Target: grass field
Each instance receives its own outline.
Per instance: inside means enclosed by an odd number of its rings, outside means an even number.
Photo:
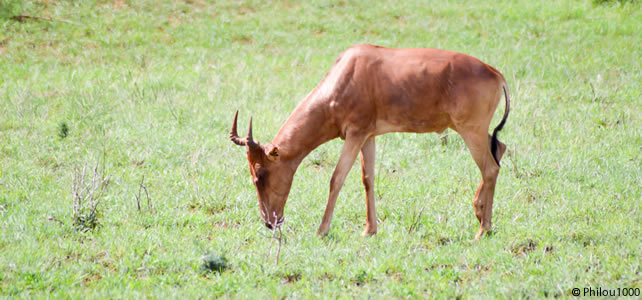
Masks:
[[[252,298],[374,297],[511,298],[572,297],[572,288],[641,288],[642,95],[642,11],[637,1],[474,1],[209,1],[0,1],[0,240],[0,297],[141,298],[215,297]],[[254,116],[254,136],[263,143],[270,141],[299,101],[322,79],[341,50],[361,42],[393,47],[434,47],[472,54],[503,72],[511,89],[512,111],[500,138],[508,145],[495,195],[494,235],[472,241],[479,226],[471,204],[480,174],[461,138],[450,130],[444,140],[437,135],[391,134],[377,137],[376,187],[379,233],[371,238],[360,238],[365,220],[365,203],[358,162],[353,168],[340,195],[329,237],[315,237],[326,203],[330,178],[343,143],[337,139],[319,147],[299,166],[286,209],[280,262],[275,264],[276,248],[260,220],[255,190],[251,182],[244,150],[228,141],[234,111],[239,110],[241,128]],[[72,186],[74,172],[86,162],[111,178],[97,211],[95,230],[74,224]],[[228,268],[222,273],[203,271],[204,256],[225,256]],[[142,179],[151,199],[142,196],[139,211],[136,201]],[[10,18],[19,14],[44,18]],[[492,127],[504,111],[501,104]]]

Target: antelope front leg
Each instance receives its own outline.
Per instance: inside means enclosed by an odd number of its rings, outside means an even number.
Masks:
[[[367,236],[374,235],[377,231],[377,226],[375,206],[374,188],[375,168],[374,169],[375,161],[375,142],[374,137],[369,137],[361,148],[362,181],[364,185],[366,194],[366,204],[367,212],[366,227],[361,236]]]
[[[321,236],[325,235],[328,233],[330,225],[338,194],[351,167],[355,160],[357,155],[363,144],[364,140],[363,138],[357,138],[348,136],[345,141],[340,157],[331,179],[329,197],[324,215],[317,234]]]

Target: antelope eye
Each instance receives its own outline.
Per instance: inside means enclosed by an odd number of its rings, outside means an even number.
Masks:
[[[265,178],[265,172],[262,170],[258,170],[256,173],[256,179],[255,177],[254,182],[255,184],[259,184],[263,182],[264,182]]]

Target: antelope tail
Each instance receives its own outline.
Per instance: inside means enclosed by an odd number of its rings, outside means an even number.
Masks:
[[[508,116],[510,109],[510,98],[508,93],[506,84],[504,83],[502,86],[504,93],[506,106],[504,114],[502,119],[498,125],[494,128],[491,143],[491,152],[498,166],[500,166],[500,164],[497,152],[499,144],[498,137],[498,133],[504,126]]]

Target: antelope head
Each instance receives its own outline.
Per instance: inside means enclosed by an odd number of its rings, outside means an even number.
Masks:
[[[237,124],[238,110],[235,115],[234,120],[230,134],[230,138],[233,143],[239,146],[244,146],[247,151],[247,157],[249,164],[252,180],[257,192],[258,199],[261,217],[266,226],[271,229],[282,224],[284,220],[283,211],[291,185],[293,176],[293,171],[285,164],[280,160],[279,151],[277,147],[271,144],[263,146],[253,139],[252,132],[252,119],[250,118],[248,133],[246,138],[240,138],[237,133]]]

